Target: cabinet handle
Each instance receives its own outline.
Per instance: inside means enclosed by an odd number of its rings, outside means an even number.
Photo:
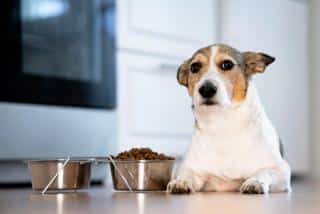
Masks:
[[[160,70],[171,71],[177,71],[178,67],[178,65],[176,64],[163,63],[159,64],[159,66]]]

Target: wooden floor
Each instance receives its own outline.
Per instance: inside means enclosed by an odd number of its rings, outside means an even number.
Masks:
[[[60,214],[64,213],[88,213],[92,214],[97,213],[101,213],[105,214],[112,213],[114,214],[121,213],[131,214],[136,213],[140,214],[175,213],[183,214],[200,213],[215,213],[219,214],[230,213],[270,213],[274,214],[279,213],[299,213],[306,214],[315,213],[320,214],[320,182],[304,181],[294,183],[292,194],[250,195],[242,195],[238,193],[198,193],[191,195],[169,195],[163,192],[153,193],[136,193],[114,192],[111,186],[104,188],[92,188],[87,191],[75,193],[55,194],[49,194],[45,195],[33,194],[30,189],[4,189],[0,190],[0,214],[8,214],[31,213],[35,214],[54,213]]]

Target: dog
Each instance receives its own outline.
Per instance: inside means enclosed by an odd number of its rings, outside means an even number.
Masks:
[[[264,72],[267,66],[274,62],[275,58],[264,53],[250,52],[241,52],[236,49],[224,44],[216,44],[197,50],[194,55],[180,66],[177,73],[177,79],[179,83],[187,88],[189,94],[192,98],[192,107],[195,118],[194,132],[192,137],[192,141],[176,173],[167,186],[167,191],[174,194],[200,192],[198,191],[237,191],[248,194],[265,194],[271,192],[291,192],[290,182],[291,172],[288,163],[284,160],[280,151],[280,144],[277,132],[267,116],[261,103],[256,89],[252,80],[253,75]]]

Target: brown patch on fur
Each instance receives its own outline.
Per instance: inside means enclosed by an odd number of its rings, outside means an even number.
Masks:
[[[245,66],[242,55],[239,51],[231,47],[221,44],[223,45],[219,45],[218,52],[215,58],[215,62],[217,66],[219,71],[222,75],[225,78],[231,82],[232,88],[232,100],[239,102],[245,100],[248,84],[248,77],[249,76],[245,75],[244,69],[245,71]],[[232,60],[235,64],[234,68],[232,70],[228,71],[224,71],[220,69],[219,70],[219,66],[223,60],[225,60],[228,59]]]
[[[189,68],[190,67],[189,65],[191,61],[191,59],[187,59],[189,60],[184,61],[180,66],[178,69],[177,75],[177,79],[180,84],[185,86],[188,87]]]
[[[246,74],[249,76],[256,73],[263,73],[266,67],[273,62],[274,62],[275,58],[263,53],[248,52],[244,52],[243,55],[246,67]]]
[[[210,63],[211,51],[210,46],[198,50],[191,58],[187,60],[179,67],[177,75],[178,82],[188,88],[189,95],[192,96],[193,94],[195,85],[208,70]],[[202,65],[200,71],[196,73],[192,73],[190,70],[191,63],[199,62]]]
[[[247,92],[248,85],[248,81],[244,75],[243,74],[239,74],[235,79],[233,83],[233,90],[232,97],[234,101],[240,102],[244,100],[246,96]]]
[[[190,95],[191,97],[194,91],[194,88],[197,82],[200,81],[201,77],[208,71],[209,65],[210,56],[204,54],[204,52],[202,52],[198,51],[193,57],[190,63],[190,65],[193,63],[198,62],[202,64],[200,71],[197,73],[193,73],[189,72],[188,85],[188,91]]]
[[[234,68],[230,71],[225,72],[219,69],[220,73],[229,80],[230,80],[233,86],[232,93],[232,100],[239,102],[244,100],[246,96],[248,86],[248,82],[252,75],[256,73],[260,73],[264,72],[265,68],[276,59],[264,53],[246,52],[242,53],[239,51],[227,45],[219,44],[218,52],[215,58],[215,62],[218,68],[220,63],[224,60],[229,58],[233,60],[236,64]]]

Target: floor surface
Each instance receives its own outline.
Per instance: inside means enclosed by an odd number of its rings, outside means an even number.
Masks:
[[[293,184],[293,192],[289,194],[283,193],[264,195],[243,195],[239,193],[198,193],[191,195],[170,195],[163,192],[145,193],[137,193],[113,192],[111,185],[104,188],[92,188],[86,191],[71,193],[42,195],[33,193],[30,189],[0,189],[0,214],[7,214],[31,213],[35,214],[54,213],[60,214],[71,213],[88,213],[92,214],[97,213],[101,213],[106,214],[110,213],[115,214],[120,213],[137,214],[177,213],[181,214],[202,213],[216,213],[220,214],[231,213],[270,213],[274,214],[279,213],[299,213],[306,214],[315,213],[320,214],[320,182],[301,181]]]

